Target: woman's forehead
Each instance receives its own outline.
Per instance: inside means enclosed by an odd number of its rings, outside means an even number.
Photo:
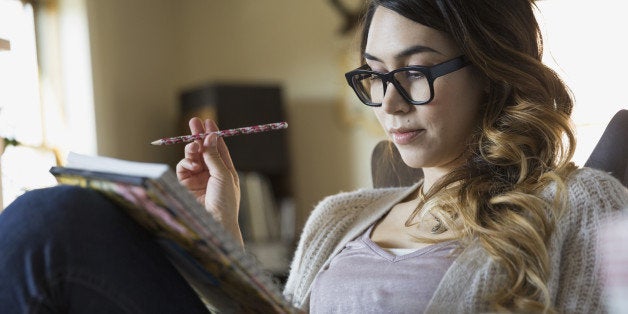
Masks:
[[[437,53],[446,56],[455,56],[460,54],[459,50],[450,36],[445,33],[411,20],[399,14],[394,11],[380,6],[376,10],[372,18],[368,34],[365,53],[380,58],[389,58],[401,54],[405,51],[414,47],[420,46],[426,48],[415,52],[428,52]]]

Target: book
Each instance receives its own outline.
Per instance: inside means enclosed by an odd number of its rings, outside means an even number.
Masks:
[[[50,171],[60,184],[75,185],[99,191],[118,204],[120,208],[155,236],[156,241],[162,246],[172,263],[194,289],[212,313],[294,313],[299,312],[283,296],[278,285],[273,279],[257,262],[256,257],[242,249],[235,240],[212,216],[177,179],[175,174],[168,165],[162,164],[135,162],[99,156],[90,156],[70,153],[66,165],[62,167],[52,167]]]
[[[241,204],[241,213],[246,224],[240,227],[247,230],[247,236],[244,238],[245,242],[271,242],[278,241],[280,237],[278,210],[277,205],[270,181],[267,177],[260,173],[256,172],[240,172]]]

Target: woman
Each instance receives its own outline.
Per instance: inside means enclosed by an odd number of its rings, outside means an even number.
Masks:
[[[601,276],[595,248],[598,225],[617,216],[628,203],[627,191],[612,176],[590,169],[577,169],[571,162],[575,141],[569,118],[573,104],[567,89],[554,72],[541,63],[542,43],[531,1],[372,0],[365,20],[361,52],[365,65],[347,74],[347,80],[363,103],[369,105],[409,166],[423,169],[425,179],[409,189],[364,190],[328,197],[316,207],[303,231],[285,291],[298,306],[316,312],[469,312],[498,311],[537,312],[596,312],[604,310]],[[206,176],[193,183],[199,174],[206,175],[199,145],[190,143],[178,168],[181,181],[209,204],[230,204],[210,209],[236,234],[237,179],[224,147],[222,153],[224,165],[205,153],[210,175],[206,194]],[[214,183],[226,192],[219,201],[206,199],[216,195]],[[204,132],[200,121],[191,121],[192,132]]]
[[[578,169],[569,162],[573,151],[574,139],[569,120],[572,102],[564,85],[541,61],[540,37],[529,0],[492,1],[432,0],[378,0],[371,2],[364,24],[362,51],[364,66],[347,74],[348,81],[362,101],[372,109],[409,166],[423,168],[424,178],[410,188],[368,189],[328,197],[314,209],[301,236],[284,292],[298,307],[309,312],[476,312],[499,311],[530,312],[598,312],[604,310],[601,272],[595,251],[598,229],[607,220],[617,217],[621,208],[628,207],[628,193],[618,181],[604,173],[590,169]],[[0,287],[0,303],[14,302],[12,309],[63,308],[71,297],[89,292],[83,309],[109,311],[115,308],[132,312],[160,309],[167,312],[165,302],[184,312],[203,311],[198,301],[155,247],[139,230],[114,211],[105,199],[88,191],[60,189],[46,190],[46,200],[30,192],[0,216],[0,231],[26,225],[23,238],[7,231],[0,238],[0,247],[13,249],[0,257],[0,266],[7,273],[23,274],[4,277]],[[204,141],[186,145],[185,156],[176,167],[179,179],[237,239],[242,240],[236,216],[240,198],[238,178],[223,140],[211,134]],[[153,270],[117,263],[133,253],[156,262]],[[50,270],[61,259],[58,269],[81,276],[67,276],[56,286],[38,281],[58,272]],[[218,130],[215,123],[194,118],[189,122],[192,133]],[[54,207],[37,213],[36,223],[24,223],[25,207]],[[109,245],[115,250],[105,266],[95,251]],[[99,282],[91,272],[75,270],[76,265],[86,265],[108,275]],[[87,217],[81,209],[71,210],[74,203],[99,204]],[[80,230],[85,225],[101,228],[91,232],[62,228],[71,225]],[[36,230],[45,230],[38,236],[44,244],[33,248]],[[98,238],[87,241],[72,240],[79,234]],[[116,246],[109,237],[97,237],[115,230]]]

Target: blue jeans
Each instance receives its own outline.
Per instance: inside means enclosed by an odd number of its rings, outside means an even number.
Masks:
[[[66,185],[26,192],[0,214],[0,313],[209,313],[203,303],[167,259],[160,246],[155,243],[147,232],[98,192]]]

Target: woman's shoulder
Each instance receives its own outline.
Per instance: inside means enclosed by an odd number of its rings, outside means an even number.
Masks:
[[[579,197],[583,199],[592,197],[596,198],[611,194],[612,195],[625,195],[627,191],[620,181],[608,173],[597,169],[585,167],[573,170],[566,176],[561,178],[563,185],[570,198]],[[556,195],[557,187],[556,181],[554,179],[553,182],[545,186],[540,194],[546,198],[552,198]]]
[[[567,179],[574,182],[585,181],[589,181],[610,182],[613,184],[617,184],[621,185],[621,183],[618,179],[614,177],[609,173],[598,169],[587,167],[581,167],[571,172]]]
[[[362,188],[351,191],[345,191],[335,194],[327,196],[320,201],[317,207],[330,204],[363,204],[368,203],[374,199],[405,192],[410,187],[392,187],[390,188]]]
[[[614,217],[622,210],[628,210],[628,189],[623,186],[621,182],[611,175],[605,172],[595,169],[584,167],[573,171],[564,180],[567,205],[565,216],[561,219],[562,223],[575,223],[579,225],[594,225]],[[546,195],[556,197],[556,187],[546,188]]]
[[[573,171],[565,180],[567,190],[571,199],[581,199],[582,201],[591,200],[598,200],[608,198],[616,199],[620,203],[627,205],[628,199],[628,191],[619,180],[608,173],[597,169],[584,167]]]

